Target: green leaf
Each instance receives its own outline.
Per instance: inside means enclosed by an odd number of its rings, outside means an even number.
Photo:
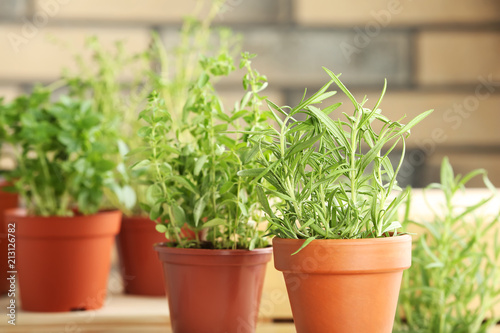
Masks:
[[[255,144],[256,145],[253,145],[251,149],[245,152],[245,153],[243,156],[242,163],[245,165],[251,162],[257,154],[259,151],[259,145]]]
[[[205,228],[207,228],[217,226],[222,226],[227,225],[227,224],[226,220],[219,218],[215,218],[203,223],[202,227]]]
[[[206,194],[200,198],[196,201],[195,206],[193,211],[194,219],[195,226],[197,227],[199,223],[199,221],[203,214],[206,206],[206,200],[207,194]]]
[[[256,168],[254,169],[247,169],[241,170],[237,172],[237,175],[241,177],[255,177],[260,175],[266,168]]]
[[[162,203],[158,203],[152,206],[151,207],[151,208],[149,216],[152,221],[156,221],[163,213],[163,207]]]
[[[324,114],[328,115],[342,105],[342,103],[340,102],[338,103],[336,103],[329,106],[323,109]]]
[[[148,187],[146,191],[146,202],[150,205],[152,206],[157,204],[159,200],[163,198],[163,192],[161,186],[157,184],[153,184]]]
[[[382,234],[386,233],[387,232],[391,232],[397,229],[402,228],[402,227],[401,223],[397,221],[392,221],[390,225],[386,226],[382,231]],[[382,236],[381,235],[377,235],[380,236]]]
[[[244,216],[248,216],[248,211],[244,204],[240,202],[238,202],[238,205],[240,209],[242,215]]]
[[[331,71],[324,67],[323,68],[336,84],[346,95],[351,101],[356,110],[357,109],[359,108],[359,104],[356,100],[354,96],[352,94],[339,79],[340,75],[336,75]]]
[[[246,110],[242,110],[233,114],[230,119],[232,121],[234,121],[249,114],[250,113]],[[246,105],[245,103],[244,105]],[[251,92],[250,93],[251,95]]]
[[[349,142],[346,138],[342,128],[339,128],[332,119],[321,110],[312,106],[308,106],[308,110],[312,112],[320,122],[322,122],[326,127],[337,139],[344,146],[347,151],[351,150],[351,146]]]
[[[273,195],[278,197],[284,200],[292,202],[297,202],[287,194],[276,191],[271,189],[267,189],[267,191]]]
[[[205,73],[201,73],[197,82],[198,89],[199,88],[203,88],[209,80],[210,79],[208,75]]]
[[[221,194],[224,194],[230,190],[233,186],[235,184],[231,181],[228,181],[224,183],[219,190],[220,195]]]
[[[171,176],[168,178],[176,182],[180,185],[182,185],[182,186],[190,191],[195,194],[198,194],[198,192],[196,188],[191,181],[190,182],[187,178],[180,176],[179,176],[173,175],[175,176]]]
[[[155,228],[158,232],[163,233],[167,232],[167,230],[168,230],[166,225],[162,224],[158,224],[160,223],[156,224]]]
[[[432,109],[420,114],[414,118],[407,124],[401,128],[395,136],[408,132],[412,128],[421,121],[428,116],[435,110]]]
[[[298,250],[291,254],[293,255],[297,254],[299,252],[308,245],[314,240],[317,238],[313,237],[310,237],[305,240],[305,241]]]
[[[256,189],[259,201],[260,202],[265,213],[272,218],[275,218],[275,216],[271,209],[269,204],[268,199],[261,187],[262,186],[257,186],[257,188]]]
[[[146,159],[147,160],[142,160],[137,162],[130,167],[132,170],[136,170],[140,169],[147,168],[151,165],[151,161]]]
[[[174,219],[176,225],[180,227],[184,226],[184,225],[186,222],[186,218],[185,213],[182,207],[176,204],[172,204],[174,205],[171,205],[172,215],[173,213],[173,221]]]
[[[208,156],[206,155],[202,155],[202,156],[198,158],[195,164],[194,170],[193,172],[195,176],[198,176],[202,168],[207,161],[208,160]]]
[[[322,133],[312,137],[309,139],[305,141],[300,141],[296,144],[290,147],[285,153],[285,158],[290,158],[290,156],[300,152],[307,148],[310,148],[323,136],[324,132],[322,132]]]

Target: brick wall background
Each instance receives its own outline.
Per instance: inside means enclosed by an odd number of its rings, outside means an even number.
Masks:
[[[259,54],[254,66],[269,78],[270,88],[267,94],[280,104],[292,104],[300,98],[304,88],[317,89],[327,80],[321,65],[343,74],[343,79],[354,93],[368,96],[372,105],[376,101],[385,77],[388,81],[388,91],[381,107],[389,117],[399,118],[404,114],[412,116],[433,107],[435,113],[415,128],[408,142],[409,149],[401,180],[420,187],[438,179],[440,162],[443,156],[448,155],[457,172],[464,173],[479,167],[486,167],[494,184],[500,188],[500,4],[497,0],[273,0],[227,0],[217,19],[217,24],[228,25],[244,35],[244,50]],[[84,53],[83,42],[86,36],[96,33],[104,43],[127,38],[127,49],[141,50],[147,45],[150,31],[155,29],[168,39],[179,27],[182,16],[191,12],[196,2],[191,0],[0,0],[0,96],[10,98],[23,91],[28,91],[35,82],[49,83],[57,78],[63,67],[72,67],[71,53]],[[47,42],[47,36],[54,36],[59,42]],[[222,87],[230,96],[232,87]]]

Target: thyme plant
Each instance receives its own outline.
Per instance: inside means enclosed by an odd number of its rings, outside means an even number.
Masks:
[[[230,135],[229,130],[248,132],[263,130],[267,125],[267,114],[260,111],[263,98],[259,94],[267,85],[266,78],[250,67],[253,56],[243,52],[240,67],[246,71],[243,81],[246,92],[232,110],[226,111],[213,85],[214,80],[228,75],[235,69],[229,49],[223,49],[215,56],[202,56],[199,62],[202,72],[197,81],[190,87],[182,115],[175,120],[164,99],[156,92],[151,93],[148,106],[139,116],[148,124],[139,130],[139,135],[145,139],[145,158],[136,164],[134,168],[148,168],[152,184],[147,191],[146,202],[142,205],[152,220],[160,220],[156,230],[164,233],[174,246],[185,247],[227,249],[251,249],[268,246],[258,223],[263,218],[258,209],[257,184],[238,177],[237,173],[244,169],[254,150],[249,148],[248,134]],[[185,239],[182,230],[186,226],[196,233],[196,239]]]
[[[495,189],[488,179],[485,169],[478,169],[466,175],[455,175],[449,160],[444,158],[441,167],[441,183],[431,184],[428,188],[440,190],[446,199],[443,207],[437,207],[429,203],[435,215],[431,221],[423,222],[406,221],[407,223],[421,227],[423,231],[413,250],[412,274],[404,275],[399,304],[400,310],[396,326],[398,332],[473,333],[485,333],[500,321],[500,314],[494,312],[494,307],[500,303],[500,228],[499,223],[500,213],[496,216],[485,216],[479,213],[480,208],[487,204],[495,195]],[[475,177],[483,177],[484,183],[491,191],[491,195],[462,207],[454,202],[456,195],[463,191],[468,181]]]
[[[280,107],[268,100],[269,106],[279,127],[249,133],[254,149],[258,150],[257,161],[261,167],[242,170],[240,176],[253,178],[255,183],[263,177],[266,181],[256,188],[270,224],[270,233],[282,238],[306,239],[303,246],[316,239],[345,239],[383,237],[392,231],[396,236],[400,223],[395,220],[397,209],[408,193],[404,191],[392,199],[394,191],[401,190],[397,185],[396,176],[402,164],[405,151],[405,141],[412,127],[430,114],[432,110],[425,112],[404,124],[399,121],[391,121],[382,115],[379,106],[386,89],[385,83],[381,96],[372,108],[368,108],[366,97],[359,103],[356,99],[332,71],[325,69],[331,80],[309,98],[304,97],[296,107]],[[341,103],[334,103],[320,110],[316,105],[334,95],[335,91],[326,91],[334,82],[353,104],[353,114],[343,113],[344,119],[333,120],[329,115],[340,107]],[[403,151],[395,170],[389,159],[389,155],[400,143]],[[278,199],[278,203],[272,208],[265,195]],[[298,114],[306,115],[304,120],[298,120]],[[375,131],[374,125],[379,125],[381,130]]]

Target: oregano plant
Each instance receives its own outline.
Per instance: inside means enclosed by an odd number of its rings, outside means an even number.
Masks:
[[[118,207],[125,215],[148,215],[141,207],[140,202],[145,202],[148,176],[145,168],[128,168],[141,159],[142,139],[136,135],[143,124],[137,120],[138,113],[145,107],[145,101],[151,91],[155,90],[163,101],[173,120],[172,129],[167,135],[173,137],[179,125],[187,120],[183,118],[183,111],[191,86],[196,82],[203,71],[199,63],[199,54],[211,54],[238,41],[226,28],[212,29],[211,24],[221,7],[222,0],[210,1],[197,1],[197,6],[193,13],[184,19],[177,38],[174,43],[165,42],[159,33],[152,33],[150,45],[147,49],[133,53],[128,51],[124,42],[118,40],[111,49],[102,46],[97,37],[92,37],[87,40],[87,47],[92,53],[91,60],[85,60],[81,57],[77,57],[78,70],[74,73],[66,72],[62,84],[68,86],[70,95],[90,99],[112,126],[116,127],[119,135],[117,142],[112,143],[118,148],[113,159],[117,164],[114,174],[116,181],[112,188],[106,189],[106,197],[112,206]],[[211,42],[217,31],[221,31],[217,42]]]
[[[310,97],[305,99],[306,93],[296,107],[280,107],[268,100],[268,104],[279,127],[249,133],[253,148],[257,150],[256,160],[261,166],[240,171],[239,176],[251,178],[255,182],[266,179],[256,188],[270,224],[269,233],[281,238],[305,239],[303,246],[316,239],[346,239],[384,237],[396,234],[401,225],[397,220],[396,210],[408,193],[397,186],[396,176],[403,162],[405,150],[405,140],[410,133],[410,129],[433,111],[426,111],[405,124],[401,120],[393,121],[383,116],[379,107],[386,89],[385,84],[380,97],[372,107],[368,109],[366,96],[361,102],[357,100],[334,73],[325,69],[331,80]],[[337,113],[342,103],[332,103],[322,109],[316,106],[336,94],[328,89],[334,82],[348,98],[354,107],[351,113],[342,112],[343,119],[332,119],[331,114]],[[402,150],[399,161],[394,169],[388,156],[400,144]],[[270,204],[267,197],[274,198],[274,204]],[[393,197],[396,190],[401,192]]]

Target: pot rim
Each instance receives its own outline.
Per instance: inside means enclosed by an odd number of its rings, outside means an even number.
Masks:
[[[314,274],[337,274],[380,273],[408,269],[411,265],[411,249],[412,239],[409,234],[399,236],[380,238],[358,239],[341,239],[315,240],[295,254],[306,240],[275,238],[273,240],[274,250],[275,268],[283,272],[298,272]]]
[[[156,243],[153,245],[156,251],[160,253],[164,253],[184,255],[209,256],[226,256],[249,255],[260,255],[274,252],[273,251],[273,247],[270,245],[264,248],[257,248],[253,250],[241,249],[205,249],[183,248],[169,247],[165,245],[168,242],[164,242],[160,243]]]
[[[337,245],[347,245],[351,246],[360,245],[358,246],[367,245],[377,244],[384,243],[393,243],[406,242],[413,237],[409,234],[403,233],[405,234],[398,234],[395,236],[388,237],[370,238],[344,239],[316,239],[311,242],[308,246],[316,242],[321,242],[328,243],[326,242],[334,243]],[[273,243],[288,244],[298,243],[303,244],[307,239],[303,239],[283,238],[275,237],[273,239]]]
[[[46,217],[42,216],[28,215],[25,209],[19,208],[15,209],[10,209],[5,212],[5,218],[4,225],[15,224],[16,238],[49,239],[91,238],[96,237],[115,236],[119,232],[121,224],[121,211],[117,210],[105,211],[90,215],[66,216],[50,216]]]
[[[120,213],[121,215],[121,211],[117,209],[113,209],[101,210],[93,214],[85,215],[79,214],[72,216],[50,216],[28,215],[26,208],[12,208],[6,210],[4,214],[7,216],[19,218],[27,218],[48,219],[52,220],[57,219],[72,219],[87,218],[93,216],[116,215],[114,214]]]

